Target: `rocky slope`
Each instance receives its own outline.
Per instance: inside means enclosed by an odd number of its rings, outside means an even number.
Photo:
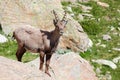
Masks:
[[[2,26],[3,30],[6,34],[11,34],[12,36],[12,32],[15,28],[26,25],[31,25],[37,27],[39,27],[41,29],[50,31],[51,30],[54,28],[53,23],[52,21],[54,17],[52,13],[50,12],[54,9],[58,14],[61,19],[62,17],[64,12],[62,8],[62,6],[60,0],[8,0],[0,0],[0,22]],[[68,15],[67,17],[68,17],[69,22],[68,22],[66,30],[64,35],[61,39],[61,42],[59,47],[65,48],[69,48],[75,51],[86,51],[89,45],[89,40],[88,36],[84,32],[82,28],[77,21],[76,21]]]

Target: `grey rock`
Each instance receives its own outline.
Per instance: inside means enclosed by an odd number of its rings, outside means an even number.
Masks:
[[[115,27],[114,26],[110,26],[110,31],[114,31],[115,29]]]
[[[83,5],[80,5],[82,9],[83,12],[91,12],[89,11],[93,8],[92,7]]]
[[[120,31],[120,27],[116,28]],[[119,24],[120,26],[120,23]]]
[[[53,54],[50,65],[50,71],[51,77],[50,77],[46,74],[44,72],[40,71],[38,67],[39,67],[39,58],[36,59],[32,61],[27,63],[23,63],[16,61],[5,58],[1,56],[0,57],[0,68],[1,66],[0,71],[1,72],[0,79],[3,80],[98,80],[98,79],[95,74],[91,66],[88,62],[89,61],[87,61],[82,58],[77,54],[73,52],[68,52],[70,53],[67,53],[63,55]]]
[[[79,14],[78,17],[79,20],[81,21],[85,20],[84,19],[83,15]]]
[[[120,9],[116,9],[118,10],[116,11],[120,13]]]
[[[88,42],[89,42],[88,44],[88,48],[91,48],[93,45],[93,43],[91,39],[90,38]]]
[[[107,71],[105,75],[106,79],[107,80],[112,80],[112,76],[111,76],[109,71]]]
[[[68,5],[67,10],[70,12],[72,12],[72,8],[69,6]]]
[[[94,44],[97,46],[99,46],[101,44],[101,40],[99,39],[98,38],[98,43]]]
[[[102,45],[98,45],[104,48],[106,48],[106,44],[100,44]]]
[[[73,17],[76,15],[73,13],[70,14],[72,18]]]
[[[98,1],[97,4],[103,7],[109,7],[109,4],[102,2]]]
[[[118,66],[111,61],[109,60],[99,59],[97,60],[91,60],[94,62],[102,65],[106,65],[112,68],[112,69],[116,69],[117,67]]]
[[[113,62],[117,64],[119,61],[120,63],[120,56],[119,56],[115,58],[114,57]]]
[[[99,75],[101,72],[100,68],[96,68],[96,73]]]
[[[120,51],[120,48],[111,48],[116,51]]]
[[[8,39],[4,36],[0,34],[0,43],[4,43],[8,41]]]
[[[94,80],[97,80],[97,77],[96,79],[94,74],[91,75],[92,71],[91,72],[92,67],[90,66],[89,65],[89,64],[86,60],[82,59],[79,55],[73,52],[68,52],[70,53],[67,53],[63,55],[54,54],[52,57],[50,66],[51,68],[51,72],[50,72],[51,74],[56,76],[57,80],[80,80],[78,79],[83,80],[92,80],[90,79]],[[39,59],[37,59],[31,62],[27,63],[27,65],[31,65],[33,66],[34,64],[34,67],[38,68],[39,64],[38,65]],[[87,70],[83,69],[86,68],[87,68]],[[53,71],[54,73],[54,74],[52,73]],[[84,70],[86,71],[81,71]],[[87,72],[87,76],[86,74]],[[84,66],[85,65],[87,66]]]

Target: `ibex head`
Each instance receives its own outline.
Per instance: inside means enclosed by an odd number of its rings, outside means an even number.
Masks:
[[[68,21],[66,19],[66,10],[64,15],[62,19],[63,20],[60,20],[56,12],[53,10],[53,13],[55,17],[55,19],[53,19],[53,22],[56,28],[59,32],[60,35],[62,35],[64,31],[63,31]]]

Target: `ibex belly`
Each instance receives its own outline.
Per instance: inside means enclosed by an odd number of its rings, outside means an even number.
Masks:
[[[40,44],[34,43],[36,42],[31,42],[30,44],[27,42],[26,41],[24,48],[25,46],[25,49],[31,52],[39,53],[39,52],[44,50],[44,47],[42,43]]]

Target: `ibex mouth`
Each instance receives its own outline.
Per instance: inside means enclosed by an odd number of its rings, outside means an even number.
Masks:
[[[59,31],[61,32],[58,34],[63,35],[63,31]]]

